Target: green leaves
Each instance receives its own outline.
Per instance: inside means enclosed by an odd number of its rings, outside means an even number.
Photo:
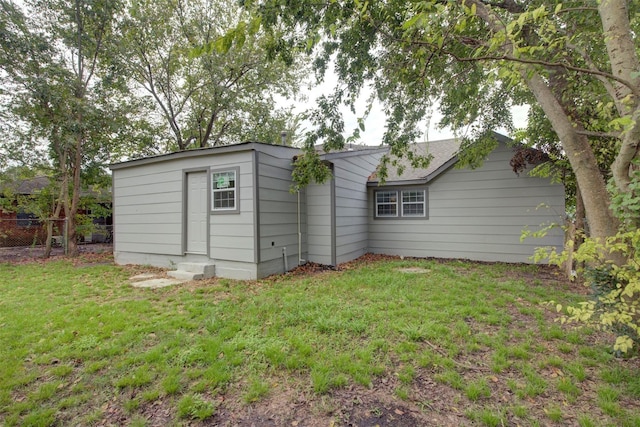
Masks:
[[[292,50],[286,63],[274,52],[286,49],[281,39],[262,30],[263,16],[251,16],[232,2],[225,0],[200,0],[188,2],[176,2],[172,0],[160,0],[139,6],[140,19],[133,15],[127,17],[128,24],[119,60],[140,89],[144,90],[153,102],[149,115],[160,118],[164,124],[159,137],[164,142],[162,150],[182,150],[247,141],[278,142],[280,130],[288,128],[293,116],[288,108],[275,108],[277,95],[284,98],[295,97],[303,76],[301,69],[303,64]],[[162,28],[162,32],[150,32],[149,28]]]
[[[638,320],[637,313],[640,308],[640,272],[637,267],[640,263],[640,229],[636,228],[629,231],[621,231],[603,242],[592,238],[587,238],[574,253],[572,244],[561,255],[553,254],[549,261],[560,265],[569,259],[569,250],[573,253],[572,261],[584,266],[581,271],[584,275],[585,283],[593,289],[592,299],[564,307],[558,304],[557,311],[566,310],[567,315],[560,317],[562,323],[578,322],[593,325],[601,329],[612,330],[617,336],[612,349],[625,354],[640,343],[640,324]],[[628,263],[621,265],[612,264],[606,260],[609,253],[622,253],[628,258]]]
[[[302,155],[298,156],[294,159],[294,169],[292,176],[294,183],[291,187],[290,191],[295,192],[300,190],[313,183],[322,184],[332,177],[331,171],[327,165],[321,160],[317,151],[312,147],[305,149]]]

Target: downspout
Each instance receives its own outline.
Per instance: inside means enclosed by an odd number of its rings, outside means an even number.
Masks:
[[[300,191],[298,188],[297,193],[297,216],[298,238],[298,266],[299,266],[307,262],[302,258],[302,245],[301,247],[302,241],[301,222],[301,218],[300,195]]]

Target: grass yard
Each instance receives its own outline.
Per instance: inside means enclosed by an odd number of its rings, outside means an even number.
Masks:
[[[156,290],[133,288],[127,279],[141,269],[117,266],[85,260],[0,265],[0,424],[8,426],[124,425],[141,426],[192,425],[321,426],[510,425],[640,426],[640,365],[637,358],[622,360],[611,355],[609,335],[590,329],[577,329],[554,322],[555,312],[545,301],[573,302],[585,297],[583,289],[556,276],[554,270],[539,267],[425,260],[369,259],[352,263],[340,271],[292,274],[254,282],[215,279]]]

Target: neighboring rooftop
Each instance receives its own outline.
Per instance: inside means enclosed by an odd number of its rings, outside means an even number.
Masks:
[[[17,180],[12,182],[8,182],[0,184],[0,195],[9,192],[15,195],[32,195],[46,188],[50,183],[50,178],[46,176],[40,176],[32,178]],[[111,193],[110,189],[100,189],[90,188],[81,190],[81,196],[90,196],[96,198],[96,199],[111,200]]]
[[[9,188],[14,194],[29,195],[41,190],[48,186],[50,181],[48,177],[44,176],[41,176],[32,178],[16,181],[2,186],[1,192],[5,192]]]

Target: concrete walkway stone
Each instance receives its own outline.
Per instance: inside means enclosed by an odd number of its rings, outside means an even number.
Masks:
[[[158,278],[157,274],[151,273],[143,273],[130,277],[129,280],[133,282],[134,282],[152,279],[154,278]]]
[[[153,279],[143,280],[130,283],[133,286],[139,288],[146,288],[155,289],[184,283],[184,281],[175,279],[161,278],[155,278]]]

